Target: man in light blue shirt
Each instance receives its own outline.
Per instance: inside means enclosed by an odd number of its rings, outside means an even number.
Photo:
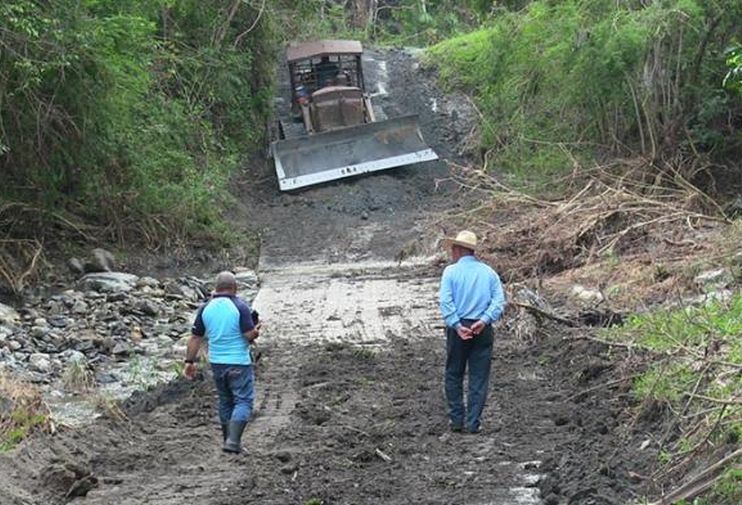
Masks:
[[[237,453],[242,452],[241,437],[252,412],[254,400],[254,373],[249,344],[258,337],[260,325],[254,324],[252,312],[248,304],[236,296],[237,285],[235,277],[231,272],[221,272],[216,276],[215,289],[210,300],[200,307],[193,325],[187,347],[184,374],[187,378],[192,379],[196,372],[195,360],[203,339],[207,337],[209,344],[209,359],[219,397],[219,414],[224,442],[223,451]]]
[[[472,231],[462,231],[453,239],[447,239],[453,261],[443,272],[440,288],[440,310],[446,324],[447,354],[445,373],[445,386],[450,424],[453,431],[476,433],[480,431],[480,418],[487,396],[493,345],[492,323],[500,319],[506,304],[500,279],[492,268],[478,260],[474,255],[477,245],[477,237]],[[469,377],[466,412],[463,403],[463,378],[468,366]]]

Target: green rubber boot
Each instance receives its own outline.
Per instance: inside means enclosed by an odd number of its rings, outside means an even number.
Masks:
[[[223,452],[235,453],[242,453],[241,438],[247,423],[244,421],[231,421],[228,426],[228,434],[223,447]]]

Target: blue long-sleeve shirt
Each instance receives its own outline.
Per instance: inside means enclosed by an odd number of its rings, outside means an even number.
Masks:
[[[462,256],[457,262],[445,268],[442,276],[440,288],[440,310],[446,325],[456,329],[462,319],[482,320],[488,324],[498,320],[501,316],[505,305],[505,298],[499,277],[492,268],[481,262],[473,256]]]

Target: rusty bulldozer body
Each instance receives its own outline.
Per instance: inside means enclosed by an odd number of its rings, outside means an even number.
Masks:
[[[333,40],[312,42],[291,47],[287,50],[291,103],[289,107],[279,102],[278,121],[270,151],[275,163],[280,189],[286,191],[355,175],[438,159],[437,154],[424,143],[415,114],[378,122],[365,86],[361,60],[363,46],[357,41]]]

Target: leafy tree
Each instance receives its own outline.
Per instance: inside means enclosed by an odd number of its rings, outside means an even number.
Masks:
[[[5,176],[2,198],[42,212],[66,213],[102,227],[111,236],[160,240],[200,231],[221,221],[214,202],[224,197],[225,183],[242,155],[261,140],[269,96],[275,38],[270,13],[264,13],[260,5],[238,0],[197,1],[193,0],[60,0],[53,2],[6,0],[0,4],[0,168]],[[0,206],[0,229],[14,221],[1,213],[6,206]]]
[[[724,79],[723,84],[725,88],[736,92],[742,94],[742,46],[735,46],[727,51],[726,65],[729,69]]]

